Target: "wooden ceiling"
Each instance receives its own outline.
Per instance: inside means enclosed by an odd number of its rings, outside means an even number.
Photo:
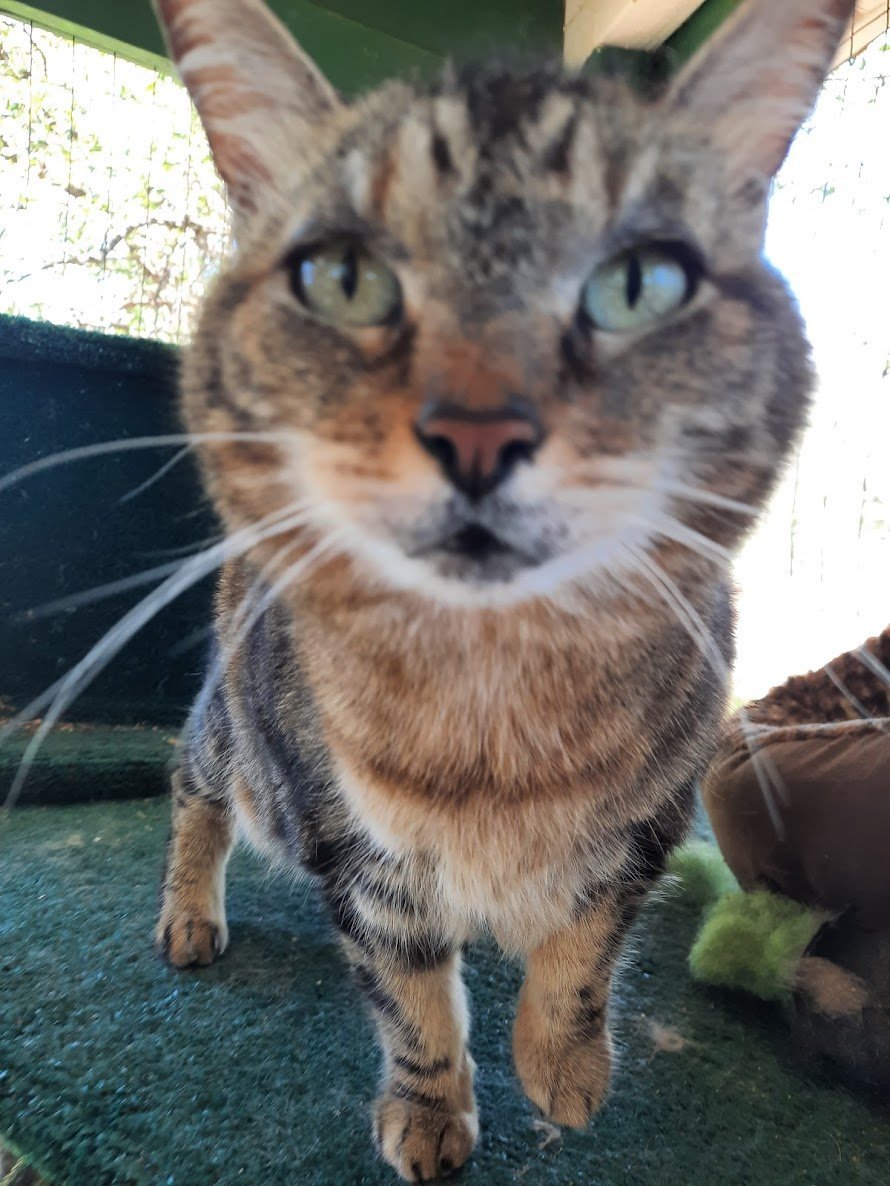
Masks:
[[[700,7],[702,0],[565,0],[565,57],[569,65],[581,65],[595,48],[604,45],[612,45],[637,49],[653,49],[661,44]]]
[[[364,90],[386,76],[437,71],[444,57],[473,42],[480,49],[517,42],[543,52],[556,50],[562,39],[567,62],[580,66],[595,48],[605,44],[641,49],[654,49],[680,30],[670,43],[681,59],[690,53],[730,14],[741,0],[427,0],[407,6],[404,0],[268,0],[346,94]],[[0,0],[0,10],[156,67],[164,67],[163,48],[149,0]],[[858,53],[888,28],[890,0],[860,0],[853,28],[838,52],[837,64]]]
[[[855,17],[847,36],[840,46],[835,63],[837,65],[863,51],[872,41],[890,28],[890,0],[858,0]]]
[[[733,11],[741,0],[565,0],[565,54],[568,64],[581,65],[595,48],[606,44],[638,49],[652,49],[662,44],[698,10],[698,16],[692,25],[701,25],[704,32],[708,32]],[[859,0],[854,21],[842,43],[835,61],[835,66],[861,52],[875,39],[890,28],[890,0]]]

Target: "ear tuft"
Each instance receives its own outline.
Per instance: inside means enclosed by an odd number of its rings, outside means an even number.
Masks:
[[[671,111],[695,121],[725,153],[731,170],[742,181],[773,176],[781,166],[795,133],[809,114],[855,6],[855,0],[746,0],[677,77],[666,99]]]
[[[172,57],[202,119],[219,172],[228,186],[231,200],[238,213],[249,214],[257,208],[263,190],[276,189],[283,161],[293,158],[293,147],[317,137],[318,129],[342,107],[334,89],[262,0],[153,0]]]

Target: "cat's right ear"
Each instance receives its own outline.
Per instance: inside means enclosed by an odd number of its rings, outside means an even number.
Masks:
[[[262,0],[153,0],[172,57],[204,124],[217,168],[229,188],[230,199],[238,214],[248,215],[258,207],[261,196],[294,179],[280,175],[285,162],[312,156],[311,147],[320,127],[343,107],[338,94]]]

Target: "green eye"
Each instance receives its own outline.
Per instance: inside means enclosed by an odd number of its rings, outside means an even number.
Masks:
[[[582,291],[582,308],[595,327],[607,332],[626,333],[647,327],[679,308],[693,296],[698,276],[690,260],[681,257],[689,253],[654,247],[648,247],[626,252],[602,265],[593,272]]]
[[[401,294],[398,280],[392,271],[357,244],[346,239],[322,245],[291,259],[292,288],[299,301],[331,324],[355,327],[379,325],[389,321],[401,307]]]

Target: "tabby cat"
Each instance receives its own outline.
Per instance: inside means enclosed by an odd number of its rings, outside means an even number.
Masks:
[[[628,926],[691,819],[697,781],[715,746],[733,651],[729,561],[772,488],[805,417],[812,376],[801,321],[784,282],[761,259],[770,180],[813,101],[853,7],[852,0],[749,0],[680,75],[643,95],[615,77],[568,74],[559,67],[449,69],[433,84],[393,81],[353,104],[342,100],[260,0],[156,0],[172,54],[201,115],[234,208],[237,250],[208,297],[182,373],[183,416],[198,443],[206,487],[233,543],[217,594],[214,660],[183,737],[157,945],[175,967],[209,963],[225,950],[224,870],[237,833],[278,861],[314,872],[376,1022],[385,1064],[373,1124],[380,1153],[406,1180],[430,1180],[462,1165],[478,1137],[460,948],[481,931],[526,965],[512,1043],[525,1094],[557,1125],[584,1126],[607,1092],[612,1054],[607,1020],[610,980]]]

